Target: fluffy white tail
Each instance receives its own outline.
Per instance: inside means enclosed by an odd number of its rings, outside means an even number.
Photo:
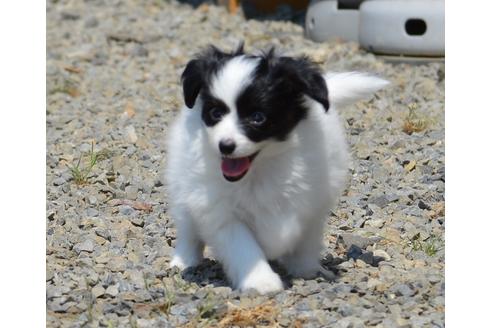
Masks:
[[[337,108],[352,104],[358,101],[370,98],[374,93],[388,85],[390,82],[381,78],[363,73],[355,72],[344,72],[342,73],[328,73],[324,75],[328,89],[328,94],[330,105]]]

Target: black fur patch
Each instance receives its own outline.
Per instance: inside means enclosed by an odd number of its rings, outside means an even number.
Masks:
[[[181,78],[185,103],[188,108],[192,108],[194,106],[196,99],[199,94],[210,82],[211,77],[222,67],[224,66],[227,61],[236,56],[244,54],[243,48],[243,44],[242,42],[235,51],[230,53],[223,52],[215,47],[211,46],[188,63],[183,72]]]
[[[225,113],[228,113],[230,110],[226,104],[221,100],[216,98],[209,93],[208,87],[204,87],[204,90],[202,91],[201,98],[203,102],[202,111],[202,119],[207,126],[212,126],[220,121],[215,120],[211,117],[210,113],[212,109],[217,108],[221,110]]]
[[[244,130],[249,139],[256,142],[270,138],[284,140],[297,124],[301,120],[307,116],[307,109],[304,104],[304,94],[320,102],[327,111],[329,107],[328,98],[328,92],[325,81],[317,67],[306,57],[296,58],[275,56],[274,51],[272,50],[263,56],[254,74],[253,81],[239,96],[236,102],[238,113]],[[248,118],[256,111],[264,113],[267,118],[264,124],[257,126],[250,124]]]
[[[186,105],[192,109],[199,94],[203,100],[202,119],[207,126],[212,126],[218,122],[210,116],[210,111],[214,108],[221,108],[225,113],[230,110],[221,100],[212,96],[209,90],[211,79],[229,60],[236,56],[244,55],[253,59],[261,59],[254,73],[252,81],[241,93],[236,100],[236,104],[242,127],[249,139],[256,142],[270,138],[284,140],[297,124],[301,120],[306,117],[307,109],[304,105],[304,96],[306,95],[322,104],[326,111],[329,107],[327,85],[318,67],[306,57],[297,58],[277,56],[272,48],[269,52],[259,56],[245,55],[241,44],[236,51],[229,53],[223,52],[212,46],[188,63],[182,75],[183,91]],[[250,116],[256,112],[262,112],[266,117],[266,121],[260,125],[251,123]]]

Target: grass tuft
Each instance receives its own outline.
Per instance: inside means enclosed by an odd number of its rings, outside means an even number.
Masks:
[[[414,102],[407,107],[409,111],[404,120],[403,129],[404,132],[410,135],[415,132],[421,132],[427,129],[430,123],[429,118],[425,117],[417,112],[417,106]]]
[[[106,149],[98,152],[94,151],[94,146],[95,144],[93,140],[91,150],[88,155],[88,161],[84,167],[81,166],[81,163],[83,156],[81,155],[78,160],[76,165],[72,166],[67,164],[67,165],[71,172],[74,182],[78,185],[83,185],[88,184],[88,180],[89,176],[93,169],[99,161],[108,157],[109,153]]]
[[[62,81],[56,84],[55,85],[49,92],[50,96],[51,95],[58,93],[64,93],[69,95],[74,98],[80,96],[80,92],[78,88],[77,83],[70,79],[63,79]]]
[[[172,306],[176,304],[176,295],[170,290],[165,288],[165,295],[164,293],[165,298],[163,303],[158,307],[160,311],[161,312],[167,315],[168,315],[170,310]]]
[[[435,255],[440,250],[444,247],[444,242],[441,237],[436,236],[432,235],[428,238],[426,240],[422,240],[419,232],[413,238],[408,241],[408,245],[411,247],[413,251],[422,251],[426,254],[431,257]]]

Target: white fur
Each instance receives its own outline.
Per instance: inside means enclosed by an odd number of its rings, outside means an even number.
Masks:
[[[339,108],[370,97],[377,91],[383,88],[389,84],[389,82],[381,78],[358,72],[345,72],[343,73],[329,73],[325,74],[325,80],[326,80],[329,92],[329,99],[330,103],[335,104]]]
[[[322,246],[322,235],[324,221],[345,186],[348,168],[349,154],[343,128],[338,116],[337,107],[365,98],[385,85],[385,81],[374,77],[353,73],[330,74],[326,76],[329,92],[330,108],[327,114],[320,104],[306,97],[306,102],[309,107],[308,117],[300,122],[285,142],[266,141],[258,144],[250,141],[239,131],[233,102],[239,90],[248,83],[251,67],[239,60],[218,76],[211,89],[233,109],[221,122],[212,128],[206,128],[201,119],[201,101],[199,97],[193,109],[183,108],[172,127],[168,142],[168,163],[166,173],[172,215],[177,225],[177,245],[171,265],[183,269],[201,262],[204,244],[211,247],[215,257],[223,264],[226,274],[234,286],[242,290],[253,289],[261,293],[276,291],[283,289],[281,278],[270,268],[268,260],[278,259],[292,275],[311,278],[320,270],[319,257]],[[238,145],[235,155],[250,155],[252,151],[261,150],[247,174],[239,181],[231,183],[225,180],[220,169],[220,156],[216,146],[221,137],[233,137]]]

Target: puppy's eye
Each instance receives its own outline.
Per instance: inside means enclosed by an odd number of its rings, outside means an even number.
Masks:
[[[222,108],[218,107],[213,107],[209,112],[210,117],[215,121],[219,121],[226,113],[226,110]]]
[[[266,122],[266,117],[264,113],[260,112],[255,112],[250,116],[249,120],[252,125],[256,125],[257,126],[261,125]]]

